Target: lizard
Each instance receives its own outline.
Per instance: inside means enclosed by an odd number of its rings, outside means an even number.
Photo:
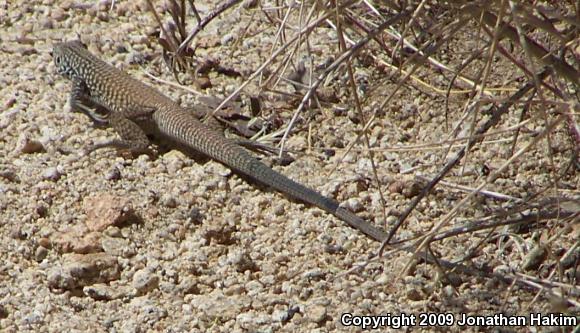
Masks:
[[[82,42],[76,40],[67,42],[56,43],[53,47],[52,54],[57,73],[71,80],[72,86],[69,101],[72,110],[84,113],[97,125],[113,127],[119,138],[103,143],[93,145],[88,151],[109,147],[128,150],[138,153],[149,152],[150,141],[147,135],[158,137],[178,149],[192,150],[220,162],[235,171],[284,194],[317,207],[333,215],[364,234],[375,241],[383,241],[386,237],[386,233],[343,207],[335,200],[297,182],[272,169],[231,140],[207,126],[174,101],[154,88],[143,83],[92,54]]]

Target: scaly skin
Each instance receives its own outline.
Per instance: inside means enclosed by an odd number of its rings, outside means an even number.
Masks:
[[[72,109],[88,114],[97,124],[113,126],[121,138],[102,145],[95,146],[94,149],[111,146],[139,151],[146,150],[149,145],[147,134],[152,134],[170,142],[174,142],[176,147],[188,147],[204,154],[220,162],[237,171],[290,196],[318,207],[332,214],[376,241],[381,241],[387,236],[384,232],[339,206],[338,202],[298,183],[275,171],[262,163],[232,141],[207,127],[179,105],[155,89],[148,86],[101,60],[89,52],[83,44],[78,41],[55,44],[53,51],[54,60],[58,72],[72,80],[73,86],[70,101]],[[100,108],[101,112],[95,112],[95,108]],[[109,111],[102,113],[102,108]]]

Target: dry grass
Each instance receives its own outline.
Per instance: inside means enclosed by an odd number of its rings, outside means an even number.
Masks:
[[[430,1],[382,1],[303,2],[243,3],[256,15],[263,15],[271,23],[266,29],[275,32],[270,55],[216,110],[241,93],[252,82],[258,84],[264,95],[277,95],[286,90],[289,70],[296,89],[295,94],[299,101],[292,117],[283,129],[277,132],[282,150],[298,119],[310,108],[323,105],[319,94],[320,88],[340,77],[345,78],[341,100],[351,106],[359,122],[359,136],[348,144],[343,156],[353,149],[363,149],[373,163],[376,188],[382,198],[384,210],[381,219],[385,219],[388,203],[374,163],[378,154],[385,152],[370,145],[371,128],[405,87],[416,89],[431,97],[444,99],[446,137],[415,147],[396,146],[392,149],[427,149],[439,151],[438,172],[425,179],[425,186],[408,204],[394,225],[389,225],[389,238],[385,240],[372,261],[389,261],[382,254],[385,249],[406,246],[417,254],[443,252],[448,238],[475,239],[464,257],[449,259],[453,264],[471,266],[464,272],[499,278],[509,284],[516,283],[540,296],[549,295],[559,297],[569,306],[579,306],[577,281],[580,256],[580,241],[574,236],[579,234],[579,195],[577,186],[580,148],[580,134],[577,120],[580,107],[578,99],[580,42],[578,38],[580,26],[578,4],[572,1],[545,4],[504,1],[446,2]],[[189,46],[198,32],[214,18],[236,5],[236,1],[226,2],[206,18],[197,17],[198,25],[185,35],[184,0],[179,7],[173,0],[171,16],[177,29],[166,31],[160,41],[166,52],[173,55],[172,60],[196,56]],[[397,236],[417,207],[438,189],[462,193],[459,199],[447,213],[433,221],[431,228],[406,239]],[[516,189],[511,193],[527,193],[523,197],[489,190],[501,177],[516,187],[518,174],[506,170],[519,170],[517,163],[536,159],[537,165],[528,172],[549,175],[549,186]],[[504,262],[502,251],[514,247],[522,259],[516,270],[481,269],[469,264],[481,254],[483,245],[496,242],[497,246],[497,262]],[[334,30],[336,41],[328,52],[334,59],[322,68],[315,67],[314,60],[320,56],[311,53],[311,43],[330,29]],[[486,142],[500,139],[509,143],[502,153],[506,157],[501,164],[490,168],[482,154],[474,153],[487,148]],[[472,184],[455,184],[450,178],[450,172],[461,173],[469,165],[482,171]],[[481,197],[495,202],[482,218],[471,215]],[[356,75],[357,66],[365,68],[375,80],[362,83]],[[576,180],[576,188],[562,188],[561,179]],[[533,132],[521,131],[532,123]],[[393,82],[395,88],[385,89],[386,84]],[[463,49],[450,53],[460,45]]]

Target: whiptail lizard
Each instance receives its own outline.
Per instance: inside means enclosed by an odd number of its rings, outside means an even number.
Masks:
[[[268,167],[239,146],[233,141],[210,129],[178,104],[155,89],[148,86],[96,57],[78,40],[56,44],[53,49],[53,57],[58,73],[72,80],[72,90],[69,101],[72,109],[87,114],[96,124],[113,127],[121,138],[93,146],[91,150],[106,147],[113,147],[140,152],[147,151],[150,143],[147,134],[151,134],[178,147],[193,149],[218,161],[237,171],[290,196],[318,207],[334,215],[374,240],[381,241],[386,237],[386,233],[347,210],[339,206],[338,202],[290,179]]]

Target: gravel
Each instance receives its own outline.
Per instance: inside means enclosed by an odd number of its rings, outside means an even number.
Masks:
[[[345,328],[340,322],[341,314],[376,315],[429,312],[511,313],[552,312],[548,299],[498,282],[463,276],[451,284],[441,281],[436,267],[419,264],[402,274],[409,256],[397,252],[363,265],[379,246],[331,216],[241,178],[216,162],[198,163],[178,152],[170,152],[151,160],[147,155],[128,160],[107,149],[85,156],[81,154],[84,145],[114,136],[113,131],[94,129],[83,115],[71,113],[67,104],[70,84],[55,73],[50,54],[51,43],[80,36],[93,52],[177,99],[193,98],[187,93],[150,80],[132,59],[146,59],[143,67],[169,81],[174,80],[160,60],[160,46],[148,35],[157,25],[143,3],[119,1],[110,11],[110,2],[33,1],[25,3],[9,2],[0,55],[1,104],[0,121],[0,327],[3,332],[38,331],[208,331],[217,332],[332,331]],[[435,174],[439,160],[433,151],[409,150],[389,151],[376,157],[382,194],[377,190],[372,165],[365,151],[353,150],[344,158],[341,146],[331,155],[315,148],[321,142],[351,143],[361,129],[347,117],[320,113],[311,132],[301,129],[288,143],[297,160],[286,167],[274,166],[278,171],[334,197],[366,219],[381,224],[385,201],[389,226],[421,189],[412,176],[398,173],[419,166],[422,174]],[[253,5],[247,0],[244,8],[233,10],[218,20],[226,28],[212,48],[197,50],[199,57],[219,57],[221,64],[248,74],[268,57],[275,30],[259,33],[248,23]],[[429,122],[420,121],[415,114],[424,112],[419,91],[405,91],[391,108],[398,109],[404,101],[416,101],[398,118],[387,112],[372,131],[374,145],[385,149],[399,144],[417,145],[444,137],[440,124],[445,120],[441,99],[429,102],[439,107],[429,109]],[[402,235],[425,232],[462,197],[459,191],[439,188],[409,220]],[[500,250],[492,243],[472,260],[480,268],[497,259],[495,271],[508,272],[523,261],[515,243]],[[212,88],[203,93],[223,97],[222,91],[237,89],[241,79],[212,73]],[[552,187],[550,170],[525,169],[537,177],[524,177],[527,190]],[[525,257],[529,274],[544,274],[552,258],[543,251],[541,256]],[[492,190],[518,196],[525,192],[508,176]],[[468,161],[476,167],[481,161],[501,163],[499,155],[476,151]],[[475,216],[496,207],[493,201],[467,208],[464,217]],[[241,36],[224,31],[242,31],[249,26],[252,31],[244,37],[242,54],[229,52]],[[329,38],[323,34],[312,46],[314,54],[328,48]],[[452,176],[455,181],[473,186],[478,174]],[[214,22],[199,35],[200,41],[210,41],[216,28]],[[433,248],[439,255],[457,254],[443,243]],[[563,234],[561,249],[566,249],[578,231]],[[293,107],[284,105],[289,111],[271,115],[289,122]],[[577,188],[573,177],[562,177],[562,188]],[[524,237],[521,250],[535,248],[530,235]],[[481,239],[458,239],[466,249]],[[266,19],[258,12],[254,19],[266,25]],[[115,54],[124,47],[132,56]],[[310,135],[315,139],[314,150],[309,150]],[[254,83],[246,91],[257,91]]]

